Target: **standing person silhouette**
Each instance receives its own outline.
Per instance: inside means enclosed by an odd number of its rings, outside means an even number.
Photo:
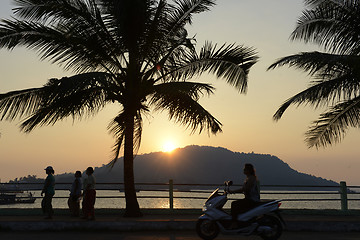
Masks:
[[[55,193],[55,184],[54,169],[50,166],[44,169],[46,172],[47,176],[44,183],[43,190],[42,188],[41,196],[45,195],[42,200],[41,205],[43,212],[46,216],[45,219],[52,219],[53,213],[52,203],[52,199]]]
[[[244,167],[243,173],[246,175],[246,178],[242,187],[242,188],[233,191],[229,191],[229,193],[244,193],[245,197],[244,199],[237,200],[232,202],[231,205],[231,213],[233,221],[233,223],[236,223],[237,219],[237,215],[240,213],[246,212],[248,210],[256,206],[257,204],[260,200],[260,195],[258,189],[257,182],[257,178],[255,172],[255,170],[252,164],[246,163]]]
[[[83,219],[94,220],[95,220],[94,206],[96,198],[96,192],[95,187],[96,181],[94,176],[93,175],[94,171],[92,167],[88,167],[86,170],[86,175],[88,176],[84,179],[83,188],[83,196],[84,196],[82,205],[83,215]]]
[[[68,201],[68,205],[70,210],[71,216],[76,217],[78,217],[80,213],[80,200],[82,187],[82,183],[81,179],[82,175],[80,171],[76,171],[75,175],[75,179],[73,183],[72,184],[70,191],[70,195]]]

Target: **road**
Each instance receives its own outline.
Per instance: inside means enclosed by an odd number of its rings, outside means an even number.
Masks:
[[[0,239],[13,240],[40,240],[44,239],[59,240],[77,240],[81,239],[92,240],[198,240],[200,239],[195,232],[189,231],[175,231],[153,232],[140,232],[136,233],[132,232],[118,232],[110,231],[112,232],[99,231],[89,232],[79,231],[45,232],[12,232],[0,232]],[[335,232],[284,232],[280,239],[281,240],[360,240],[360,232],[343,233]],[[244,237],[234,236],[224,236],[222,235],[215,239],[218,240],[261,240],[261,238],[257,236]]]

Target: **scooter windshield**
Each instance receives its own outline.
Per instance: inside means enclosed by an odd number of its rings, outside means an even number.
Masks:
[[[207,202],[216,197],[220,195],[219,194],[218,191],[219,193],[219,188],[217,188],[217,189],[213,191],[213,192],[209,197],[206,202]]]

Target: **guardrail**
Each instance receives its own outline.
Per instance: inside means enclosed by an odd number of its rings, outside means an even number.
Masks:
[[[284,195],[291,195],[295,194],[300,195],[318,194],[316,195],[339,194],[339,199],[327,198],[291,198],[283,199],[284,202],[289,201],[340,201],[341,206],[341,210],[345,211],[348,210],[348,201],[360,201],[360,192],[349,190],[352,189],[360,189],[360,186],[347,186],[346,182],[340,182],[339,186],[324,186],[302,185],[259,185],[262,194],[271,195],[275,195],[279,194]],[[169,198],[169,206],[170,210],[174,210],[174,199],[207,199],[207,197],[191,196],[174,196],[174,193],[211,193],[210,189],[221,186],[221,184],[180,184],[174,183],[174,181],[170,179],[168,183],[136,183],[137,190],[144,191],[168,192],[168,196],[138,196],[138,198]],[[0,183],[0,191],[22,191],[41,190],[44,183]],[[124,183],[97,183],[97,190],[123,190]],[[62,182],[56,184],[56,190],[69,190],[71,183],[60,183]],[[124,198],[124,196],[97,196],[97,198]],[[300,189],[316,189],[316,193],[309,190],[305,192],[297,191]],[[348,198],[349,195],[358,197],[356,198]],[[277,190],[285,188],[286,192]],[[68,198],[66,197],[55,197],[53,198]],[[234,185],[235,187],[241,185]],[[208,189],[206,190],[199,190],[201,189]],[[332,191],[325,191],[329,189]],[[234,200],[232,197],[230,200]]]

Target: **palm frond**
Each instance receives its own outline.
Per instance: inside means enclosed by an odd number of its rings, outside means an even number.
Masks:
[[[291,105],[309,104],[315,107],[322,106],[331,106],[328,111],[320,115],[320,119],[314,122],[312,127],[306,132],[306,141],[309,147],[323,147],[341,141],[349,127],[359,127],[360,116],[359,112],[360,80],[360,72],[359,68],[360,60],[360,42],[359,40],[360,32],[359,28],[360,24],[360,6],[359,1],[347,0],[304,0],[307,8],[299,19],[296,28],[291,36],[292,40],[298,39],[303,40],[307,43],[312,42],[317,43],[331,53],[310,52],[287,56],[278,60],[267,69],[273,69],[280,66],[285,66],[294,67],[309,73],[315,80],[311,82],[310,87],[285,101],[273,116],[274,120],[279,120],[282,116],[285,110]]]
[[[156,78],[156,81],[168,82],[169,81],[179,81],[181,78],[181,76],[175,74],[179,67],[180,69],[185,59],[187,59],[189,55],[188,51],[195,51],[194,42],[185,35],[178,39],[169,41],[169,39],[157,39],[155,44],[153,44],[149,50],[149,54],[145,55],[148,57],[147,62],[143,69],[144,74],[145,78]]]
[[[206,44],[202,47],[199,55],[194,51],[189,51],[186,58],[180,59],[175,69],[169,72],[174,79],[182,79],[184,80],[189,79],[196,75],[199,75],[205,72],[213,73],[216,77],[225,79],[227,83],[236,88],[243,93],[247,91],[247,79],[250,68],[256,63],[258,58],[254,49],[241,46],[235,46],[234,44],[228,45],[222,45],[218,50],[216,45],[212,45],[210,42],[206,42]]]
[[[303,14],[299,19],[296,28],[291,35],[291,39],[300,39],[306,42],[314,42],[333,52],[336,52],[352,54],[358,54],[360,51],[360,44],[358,40],[360,32],[359,28],[360,22],[358,16],[360,13],[360,7],[357,1],[349,0],[342,1],[334,0],[327,0],[325,1],[308,1],[311,8],[303,12]]]
[[[273,117],[274,120],[279,120],[290,105],[297,105],[297,106],[309,104],[316,108],[326,106],[330,103],[331,105],[338,101],[351,98],[354,96],[359,94],[360,84],[359,79],[359,75],[355,76],[349,74],[334,78],[320,81],[313,82],[313,85],[303,91],[288,99],[282,104],[276,112]]]
[[[152,56],[156,53],[163,48],[160,44],[166,44],[166,43],[162,36],[163,35],[164,21],[166,21],[166,16],[168,8],[167,7],[166,0],[160,0],[157,5],[154,5],[152,10],[153,10],[147,22],[147,26],[144,33],[144,40],[140,50],[142,55],[145,61],[149,56]],[[158,51],[154,51],[156,48]]]
[[[32,113],[36,110],[38,105],[42,101],[41,95],[44,89],[40,88],[34,88],[30,89],[9,92],[4,94],[0,94],[0,120],[4,120],[12,121],[25,115],[28,115]]]
[[[326,1],[328,0],[304,0],[305,5],[311,7],[317,6],[321,4]]]
[[[200,97],[206,94],[207,95],[213,94],[214,88],[212,85],[203,83],[191,82],[169,82],[160,84],[154,86],[154,92],[156,92],[156,94],[176,95],[180,94],[184,94],[190,97],[195,100],[199,100]]]
[[[345,135],[349,127],[360,128],[360,97],[355,98],[338,104],[332,108],[327,112],[321,115],[320,119],[314,122],[312,127],[307,131],[306,136],[306,141],[309,147],[317,147],[315,148],[324,147],[330,145],[336,142],[340,142]]]
[[[140,111],[136,114],[134,124],[134,142],[133,151],[137,156],[137,153],[140,147],[141,143],[143,127],[143,119],[142,119]]]
[[[173,39],[169,39],[167,35],[166,25],[168,24],[167,17],[169,9],[166,0],[160,0],[157,5],[153,5],[153,12],[148,20],[141,44],[139,46],[139,50],[141,57],[140,61],[144,63],[142,67],[142,71],[146,77],[143,78],[149,78],[157,70],[156,67],[162,65],[161,60],[161,56],[168,54],[170,46],[173,45]]]
[[[215,6],[215,0],[175,0],[173,7],[172,5],[172,10],[169,15],[169,24],[171,27],[171,31],[169,32],[173,32],[180,28],[183,28],[184,25],[189,23],[190,25],[192,22],[192,18],[194,14],[200,13],[206,11],[208,11],[214,4]]]
[[[302,70],[317,78],[323,79],[325,75],[325,77],[337,75],[341,74],[352,69],[360,63],[360,57],[355,55],[348,56],[350,55],[323,53],[315,51],[313,52],[303,52],[298,54],[292,55],[279,59],[274,63],[268,67],[268,70],[274,69],[281,66],[285,66],[294,67]]]
[[[58,121],[70,116],[74,118],[80,118],[91,115],[102,109],[111,98],[108,93],[108,89],[116,86],[109,81],[110,77],[107,73],[97,73],[89,73],[76,75],[68,78],[66,77],[59,79],[50,79],[48,83],[42,88],[27,91],[13,92],[1,95],[0,104],[0,112],[2,112],[2,118],[4,118],[12,120],[18,116],[29,115],[22,123],[21,128],[27,133],[37,126],[50,125],[54,124]]]
[[[21,1],[24,5],[16,9],[17,15],[25,19],[3,20],[0,26],[0,46],[11,49],[17,46],[24,46],[28,48],[37,50],[43,59],[48,59],[54,63],[58,63],[67,69],[71,69],[78,72],[91,71],[100,68],[110,70],[121,70],[121,62],[125,62],[125,58],[121,53],[124,51],[121,42],[115,40],[104,23],[100,9],[98,9],[94,1],[74,1],[62,0],[60,7],[58,1],[43,1],[26,0]]]
[[[156,1],[145,0],[147,1],[140,0],[126,1],[128,0],[118,1],[112,1],[102,0],[100,5],[102,6],[103,12],[105,16],[105,22],[107,25],[109,30],[115,34],[112,35],[116,36],[117,40],[120,40],[126,49],[129,50],[130,55],[135,54],[139,57],[138,52],[141,52],[145,32],[146,32],[148,25],[153,13],[153,8],[152,8]]]
[[[80,17],[85,18],[89,17],[88,13],[93,13],[95,6],[95,1],[93,0],[81,1],[83,0],[14,0],[16,6],[14,9],[14,16],[31,21],[40,21],[44,22],[51,21],[68,21],[71,19],[75,21]]]
[[[315,108],[329,104],[333,104],[337,101],[348,99],[359,94],[360,82],[360,73],[357,67],[360,62],[360,57],[358,56],[339,55],[315,52],[310,52],[308,53],[302,53],[285,57],[272,64],[268,69],[273,69],[277,67],[286,65],[304,70],[314,77],[316,80],[311,82],[310,87],[285,101],[274,115],[274,120],[279,120],[282,116],[284,112],[290,105],[297,104],[309,104],[315,107]]]
[[[205,129],[214,134],[221,132],[221,123],[207,111],[198,103],[199,94],[204,90],[208,93],[212,93],[212,87],[206,84],[183,82],[172,82],[156,85],[154,88],[154,92],[149,103],[154,106],[156,111],[162,111],[167,110],[169,114],[169,119],[187,127],[194,133],[198,128],[199,134]]]
[[[64,66],[67,70],[71,69],[77,72],[91,71],[109,65],[113,68],[118,65],[109,55],[105,56],[107,52],[101,49],[102,44],[98,44],[98,41],[90,35],[76,35],[74,31],[66,26],[57,29],[34,23],[30,23],[22,21],[12,21],[4,20],[0,27],[0,47],[11,49],[18,46],[23,46],[28,48],[37,50],[41,56],[42,59],[48,59],[53,63],[57,63]],[[82,41],[84,38],[88,38],[87,42]]]
[[[125,134],[126,126],[125,122],[126,116],[125,112],[122,111],[112,120],[108,126],[108,129],[111,134],[113,134],[116,139],[116,141],[113,147],[113,156],[111,161],[109,165],[112,169],[116,163],[119,157],[120,152],[123,146],[125,138]],[[143,122],[141,116],[142,115],[138,113],[135,118],[134,125],[134,141],[133,152],[137,152],[140,147],[142,132],[142,128]]]
[[[123,112],[121,112],[118,116],[113,119],[108,126],[108,128],[109,132],[113,134],[116,140],[116,141],[113,147],[113,156],[111,161],[109,165],[112,169],[113,168],[119,157],[120,152],[123,145],[124,140],[125,136],[125,126],[124,121],[125,121]]]

